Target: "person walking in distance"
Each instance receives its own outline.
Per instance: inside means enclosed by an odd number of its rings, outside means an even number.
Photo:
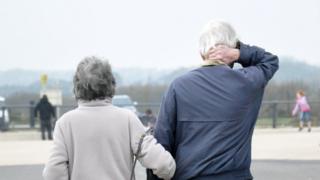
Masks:
[[[310,105],[309,105],[306,97],[304,91],[301,90],[296,93],[296,103],[292,112],[292,116],[295,116],[300,111],[299,120],[300,118],[299,131],[302,131],[304,124],[304,122],[307,122],[308,128],[308,132],[311,132],[311,117],[310,119],[311,114],[311,110]]]
[[[154,128],[156,121],[156,117],[153,113],[151,109],[147,109],[145,113],[146,113],[146,115],[148,118],[148,127],[150,128]]]
[[[35,116],[36,118],[39,112],[40,116],[40,123],[42,140],[46,140],[45,133],[47,131],[49,141],[50,140],[52,140],[52,125],[51,118],[56,118],[54,108],[50,102],[49,101],[47,95],[43,95],[39,102],[38,103],[35,108]]]
[[[152,128],[153,129],[155,125],[156,121],[156,117],[153,113],[151,109],[148,108],[148,110],[147,108],[144,114],[141,118],[141,120],[145,127],[150,128]]]

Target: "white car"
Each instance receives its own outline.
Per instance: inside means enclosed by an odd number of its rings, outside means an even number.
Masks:
[[[5,106],[5,98],[0,96],[0,129],[1,131],[8,130],[9,128],[10,121],[8,109]]]
[[[139,103],[135,102],[134,103],[128,95],[127,95],[115,95],[112,100],[112,104],[119,107],[131,110],[132,111],[136,114],[138,115],[138,112],[135,106]]]

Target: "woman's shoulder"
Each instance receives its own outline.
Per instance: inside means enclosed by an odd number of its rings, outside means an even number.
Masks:
[[[129,118],[133,118],[137,116],[136,115],[133,111],[128,109],[122,108],[115,106],[112,105],[113,111],[118,114],[121,115],[125,116]]]
[[[71,110],[67,112],[62,115],[61,116],[57,121],[57,123],[61,124],[60,125],[64,124],[68,121],[70,121],[70,119],[74,119],[74,117],[77,113],[78,115],[77,110],[78,109],[74,109],[72,110]]]
[[[117,117],[117,120],[127,120],[129,121],[137,118],[137,115],[133,112],[130,110],[111,105],[103,111],[101,111],[101,109],[98,111],[93,113],[91,110],[91,112],[85,111],[82,109],[77,108],[73,110],[67,112],[62,115],[57,121],[61,126],[64,126],[73,122],[73,121],[77,121],[82,118],[83,118],[88,115],[88,113],[93,116],[107,116],[111,118],[112,117]]]

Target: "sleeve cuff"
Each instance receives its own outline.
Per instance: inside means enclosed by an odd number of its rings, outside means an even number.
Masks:
[[[243,65],[251,64],[249,63],[250,59],[250,51],[248,47],[248,45],[246,45],[241,42],[239,42],[240,58],[239,56],[238,63],[239,63]]]

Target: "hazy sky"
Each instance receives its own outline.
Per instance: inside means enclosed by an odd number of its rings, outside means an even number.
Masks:
[[[163,0],[159,1],[151,0],[52,0],[0,0],[0,70],[6,70],[14,68],[32,69],[63,70],[74,69],[79,61],[85,56],[96,55],[109,59],[112,65],[118,67],[150,67],[171,68],[194,65],[200,62],[198,50],[198,35],[203,26],[211,19],[224,19],[232,24],[244,42],[261,46],[270,51],[279,55],[286,55],[298,58],[311,64],[320,65],[320,0],[255,0],[218,0]]]

